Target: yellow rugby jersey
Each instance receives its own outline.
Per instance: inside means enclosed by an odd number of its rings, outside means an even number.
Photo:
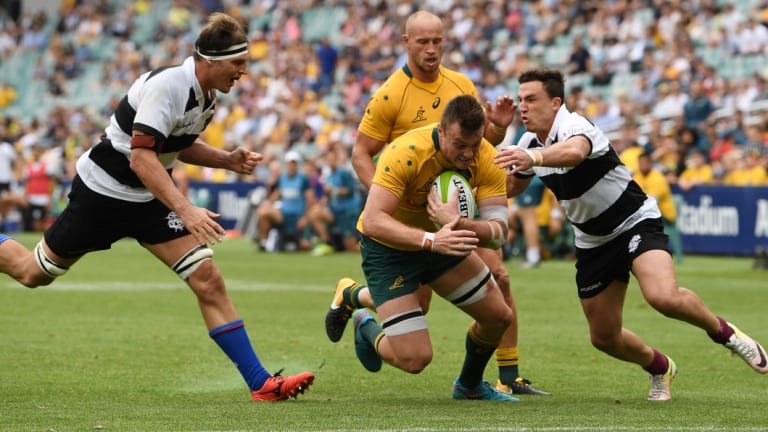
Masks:
[[[387,189],[400,198],[400,203],[393,216],[399,221],[407,225],[433,232],[437,229],[429,219],[426,209],[428,196],[433,182],[440,173],[455,167],[440,154],[437,122],[429,125],[410,131],[385,147],[378,162],[373,180],[374,183]],[[506,197],[506,173],[493,163],[493,159],[497,150],[484,138],[479,151],[467,172],[463,172],[473,190],[476,202],[491,197]],[[357,222],[357,229],[362,232],[362,212]],[[403,248],[380,241],[384,245],[397,249]]]
[[[758,186],[768,184],[768,176],[763,168],[758,166],[751,169],[740,169],[729,172],[722,178],[722,184],[732,186]]]
[[[658,206],[664,218],[671,222],[676,222],[676,209],[669,183],[664,175],[660,172],[656,170],[651,170],[646,176],[639,172],[633,174],[633,179],[641,188],[646,194],[652,196],[657,200]]]
[[[714,179],[713,173],[710,165],[706,164],[696,168],[687,168],[683,171],[679,177],[679,180],[697,180],[702,181],[706,183],[712,183]]]
[[[439,78],[434,83],[425,83],[415,79],[407,65],[392,74],[370,99],[360,123],[358,130],[371,138],[384,142],[389,143],[410,130],[439,121],[445,106],[453,97],[464,94],[469,94],[479,99],[477,91],[471,80],[463,74],[440,66]]]
[[[555,198],[553,193],[550,189],[544,188],[540,204],[536,207],[535,211],[537,224],[540,227],[548,227],[550,222],[551,217],[551,213],[553,206],[553,201]]]

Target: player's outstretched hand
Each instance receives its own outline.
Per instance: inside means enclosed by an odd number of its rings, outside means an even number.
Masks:
[[[516,113],[517,107],[512,97],[508,95],[498,96],[494,104],[490,101],[486,100],[484,104],[488,120],[498,127],[507,128],[513,120]]]
[[[178,215],[181,217],[185,227],[200,245],[211,244],[222,241],[226,233],[224,229],[214,219],[221,215],[205,208],[191,206],[188,212],[184,215]]]
[[[530,169],[533,165],[533,162],[529,154],[517,146],[508,146],[502,149],[494,156],[494,163],[502,169],[508,169],[507,174],[510,175],[522,170]]]

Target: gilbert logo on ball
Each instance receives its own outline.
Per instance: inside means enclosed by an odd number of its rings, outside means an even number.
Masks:
[[[447,203],[454,195],[458,191],[457,211],[460,217],[469,218],[473,218],[475,213],[475,201],[471,187],[465,177],[455,171],[443,171],[434,181],[433,186],[437,191],[443,203]]]

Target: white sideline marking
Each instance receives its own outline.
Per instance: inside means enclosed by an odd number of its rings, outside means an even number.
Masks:
[[[180,280],[174,281],[106,281],[70,282],[63,280],[56,281],[49,286],[37,288],[38,289],[62,291],[145,291],[168,290],[185,290],[189,289],[186,284]],[[335,282],[331,281],[324,285],[314,285],[278,283],[265,283],[256,281],[230,280],[225,279],[226,286],[228,291],[290,291],[313,292],[326,292],[331,293],[335,286]],[[28,289],[13,281],[7,281],[0,284],[1,288],[17,288]]]
[[[491,432],[568,432],[595,431],[599,432],[606,431],[625,431],[630,432],[653,431],[684,432],[715,432],[719,431],[750,432],[757,432],[768,431],[768,426],[744,427],[690,426],[683,426],[679,427],[669,426],[651,426],[645,427],[623,426],[605,426],[601,427],[587,426],[555,426],[553,427],[489,427],[445,429],[446,428],[408,428],[407,431],[422,432],[442,432],[446,431]],[[400,431],[400,429],[350,429],[343,432],[395,432]],[[339,430],[329,430],[324,432],[339,432]]]

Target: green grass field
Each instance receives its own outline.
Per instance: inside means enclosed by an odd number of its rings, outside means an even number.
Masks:
[[[365,371],[355,358],[350,327],[337,345],[327,341],[322,324],[336,280],[343,275],[362,278],[358,254],[320,256],[255,253],[248,240],[228,240],[215,247],[217,261],[261,359],[272,372],[284,367],[287,374],[311,369],[318,377],[310,391],[297,399],[281,403],[253,403],[237,371],[207,335],[193,295],[180,280],[133,241],[121,241],[110,251],[91,254],[52,286],[29,291],[5,276],[0,283],[0,431],[335,431],[340,430],[501,431],[768,431],[768,376],[760,376],[697,329],[663,317],[646,305],[633,284],[625,306],[625,325],[676,360],[679,370],[670,403],[647,402],[648,376],[638,367],[609,358],[591,347],[575,291],[573,262],[551,260],[535,270],[518,270],[515,260],[508,262],[520,317],[521,372],[538,386],[554,393],[552,397],[525,397],[521,403],[452,401],[449,391],[461,365],[468,318],[437,297],[427,318],[435,353],[433,363],[420,375],[410,375],[386,366],[376,375]],[[757,339],[767,343],[768,272],[751,270],[751,260],[737,258],[687,257],[677,271],[680,284],[694,289],[712,308]],[[498,376],[494,359],[484,375],[491,382]],[[39,236],[22,235],[17,238],[31,247]]]

